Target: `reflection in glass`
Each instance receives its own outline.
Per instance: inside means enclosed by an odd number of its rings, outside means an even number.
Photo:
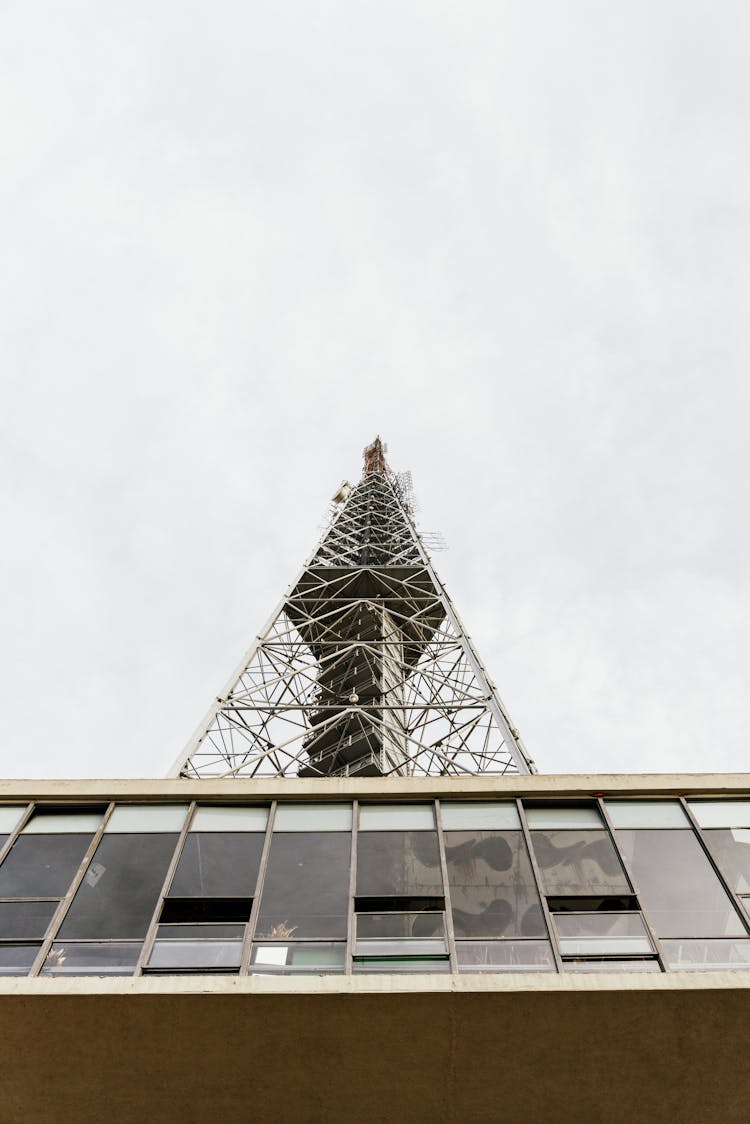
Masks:
[[[0,807],[0,831],[6,838],[16,827],[23,813],[26,809],[27,805],[5,805]]]
[[[91,841],[91,834],[34,834],[28,835],[22,834],[16,841],[0,868],[0,897],[63,897],[67,892]]]
[[[545,890],[548,895],[609,895],[630,894],[630,888],[619,858],[607,833],[602,830],[533,830],[530,835]]]
[[[606,801],[607,813],[614,827],[623,829],[632,828],[671,828],[684,829],[690,826],[688,818],[678,800],[653,799],[655,800],[618,800]]]
[[[638,913],[626,913],[606,912],[602,913],[574,913],[554,914],[553,919],[558,935],[560,950],[563,955],[587,956],[610,955],[624,956],[653,953],[653,948],[642,918]]]
[[[176,845],[176,834],[115,834],[103,837],[85,874],[60,931],[60,938],[95,938],[136,939],[144,937],[159,897],[165,876]]]
[[[269,944],[257,944],[253,946],[250,968],[250,973],[254,975],[309,975],[343,973],[345,966],[345,945],[341,943],[301,943],[297,945]]]
[[[460,972],[527,971],[557,971],[550,943],[545,940],[502,940],[500,941],[457,941],[456,948],[458,967]]]
[[[443,937],[445,933],[444,913],[435,911],[422,911],[409,913],[360,913],[356,914],[357,934],[359,938],[380,937],[402,938],[419,937]]]
[[[212,831],[189,833],[168,893],[170,897],[252,897],[255,891],[264,837],[263,833],[219,832]]]
[[[33,964],[41,945],[0,945],[0,976],[25,976]]]
[[[434,804],[380,804],[361,804],[359,810],[359,831],[405,830],[435,830]]]
[[[599,959],[573,960],[564,960],[564,968],[565,972],[615,972],[660,973],[661,969],[657,960],[653,959],[632,959],[620,960],[606,957]]]
[[[141,947],[140,942],[108,942],[104,943],[88,942],[58,942],[53,945],[41,971],[41,975],[81,975],[126,976],[132,975],[136,967]]]
[[[156,939],[148,963],[149,969],[156,969],[176,971],[183,970],[216,970],[239,969],[242,950],[242,939],[228,939],[174,939]]]
[[[592,805],[580,806],[547,804],[539,806],[525,806],[524,810],[528,827],[533,830],[538,829],[549,830],[572,829],[603,829],[604,825],[597,806]]]
[[[375,958],[355,959],[353,963],[353,973],[358,974],[378,974],[382,973],[395,974],[407,973],[412,974],[446,974],[450,973],[450,963],[447,957],[442,959],[425,957],[421,958],[398,959],[394,958],[379,959]]]
[[[349,897],[349,872],[351,845],[351,834],[339,832],[297,832],[274,835],[270,848],[257,928],[257,936],[262,939],[286,940],[307,937],[345,937],[347,930],[347,913]]]
[[[230,832],[235,831],[247,833],[264,832],[267,825],[269,810],[268,806],[218,806],[206,805],[197,808],[190,824],[189,831],[214,832]]]
[[[546,937],[546,927],[522,831],[503,831],[453,831],[445,833],[445,844],[455,938],[488,937]]]
[[[380,959],[388,957],[395,957],[400,959],[416,957],[447,955],[447,946],[445,940],[435,939],[418,940],[414,939],[398,940],[361,940],[357,939],[354,955],[356,958],[373,957]]]
[[[437,837],[434,831],[408,830],[359,832],[357,854],[357,894],[362,896],[411,895],[429,896],[443,893],[443,888]]]
[[[692,830],[617,830],[618,843],[632,870],[640,901],[658,937],[712,937],[744,935],[745,929]]]
[[[750,893],[750,829],[744,828],[703,830],[703,837],[714,859],[734,893],[745,894]]]
[[[689,801],[691,812],[699,826],[706,828],[750,828],[750,800],[738,800],[702,801]]]
[[[58,905],[58,900],[53,901],[19,902],[0,902],[0,938],[5,940],[37,938],[42,938],[45,934],[54,913]]]
[[[521,824],[515,803],[510,801],[496,802],[441,801],[441,817],[444,830],[472,831],[477,830],[520,830]]]
[[[682,970],[750,970],[750,940],[663,940],[661,946],[665,961],[671,969]]]

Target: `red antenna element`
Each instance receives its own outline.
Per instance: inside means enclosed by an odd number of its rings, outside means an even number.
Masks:
[[[377,473],[388,476],[391,472],[384,455],[387,451],[387,445],[383,444],[378,436],[372,444],[365,448],[363,452],[364,462],[364,474],[367,475]]]

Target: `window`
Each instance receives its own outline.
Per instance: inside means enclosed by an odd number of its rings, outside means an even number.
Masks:
[[[250,973],[254,975],[304,975],[339,974],[344,972],[346,944],[337,942],[325,943],[302,943],[294,945],[279,943],[259,943],[254,945],[251,956]]]
[[[104,835],[77,891],[59,934],[60,938],[100,940],[104,938],[142,940],[149,926],[177,840],[175,833],[123,834]]]
[[[445,846],[455,939],[505,937],[547,937],[546,927],[523,834],[520,830],[496,831],[449,831],[445,833]]]
[[[554,895],[617,895],[630,893],[630,887],[618,855],[605,830],[589,829],[562,829],[558,830],[531,830],[531,839],[545,892]]]
[[[299,832],[274,834],[270,849],[255,938],[267,940],[346,937],[349,894],[349,874],[351,847],[351,835],[343,832]]]
[[[618,829],[617,838],[622,852],[630,864],[640,901],[658,937],[722,937],[745,936],[745,929],[729,898],[712,868],[692,830],[648,829]]]

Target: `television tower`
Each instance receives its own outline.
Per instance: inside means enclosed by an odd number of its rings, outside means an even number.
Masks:
[[[195,778],[385,776],[450,776],[536,772],[534,767],[431,562],[414,522],[410,474],[394,474],[385,459],[386,447],[378,438],[364,450],[363,474],[355,487],[344,481],[332,499],[329,523],[320,541],[172,769],[172,774]]]

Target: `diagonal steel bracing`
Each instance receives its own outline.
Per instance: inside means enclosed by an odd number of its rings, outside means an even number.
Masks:
[[[429,558],[415,526],[409,485],[390,471],[379,438],[365,450],[365,470],[357,486],[343,485],[334,498],[327,528],[313,552],[173,768],[172,773],[193,777],[343,776],[500,774],[535,770]]]

